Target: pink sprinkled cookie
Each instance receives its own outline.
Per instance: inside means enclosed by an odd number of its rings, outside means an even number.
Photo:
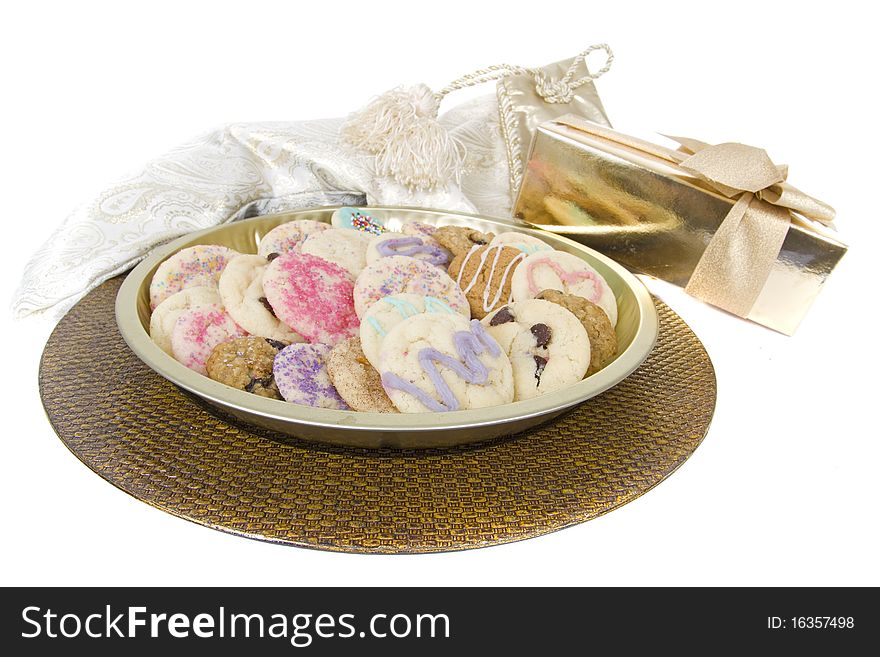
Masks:
[[[308,236],[329,229],[330,225],[326,223],[304,219],[281,224],[267,233],[260,241],[258,248],[258,254],[265,257],[273,253],[283,254],[294,251],[298,251],[301,244]]]
[[[288,402],[314,407],[341,410],[349,410],[348,406],[338,393],[332,383],[326,367],[326,359],[332,348],[325,344],[308,344],[298,343],[286,347],[276,355],[273,369],[274,379],[281,395]]]
[[[311,342],[319,342],[330,345],[359,334],[359,322],[353,303],[354,282],[352,276],[340,266],[313,255],[302,253],[288,253],[272,260],[266,270],[263,279],[263,291],[277,317]]]
[[[303,338],[293,331],[276,317],[263,291],[263,276],[269,264],[268,260],[258,255],[246,254],[235,257],[228,263],[219,280],[219,293],[222,305],[237,324],[252,335],[287,342],[302,342]]]
[[[469,316],[469,306],[467,298],[454,280],[443,270],[435,266],[408,256],[395,255],[381,258],[366,267],[358,277],[354,289],[354,304],[358,317],[362,317],[368,308],[383,297],[401,293],[409,293],[433,297],[443,302],[458,313]]]
[[[198,286],[184,289],[167,298],[155,308],[150,317],[150,337],[166,353],[173,356],[171,339],[176,322],[180,315],[187,310],[204,306],[218,305],[222,306],[222,299],[217,289],[209,287]]]
[[[217,288],[220,275],[230,259],[240,254],[226,247],[215,245],[198,245],[183,249],[172,256],[159,265],[150,284],[150,302],[152,311],[165,299],[186,288],[200,286]]]
[[[187,367],[206,376],[206,363],[214,348],[227,340],[247,335],[218,304],[187,310],[180,314],[175,324],[171,338],[172,351],[174,358]]]

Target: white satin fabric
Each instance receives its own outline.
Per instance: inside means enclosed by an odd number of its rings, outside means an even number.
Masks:
[[[465,147],[467,153],[460,182],[432,192],[413,192],[389,179],[375,177],[371,159],[338,142],[337,135],[342,119],[290,122],[232,124],[206,134],[148,163],[141,171],[112,185],[96,198],[75,210],[29,261],[12,305],[16,317],[47,311],[58,318],[90,290],[139,262],[153,247],[187,233],[247,217],[323,205],[353,205],[376,204],[430,207],[508,217],[511,207],[507,154],[499,125],[498,105],[494,94],[469,101],[445,113],[439,120]]]

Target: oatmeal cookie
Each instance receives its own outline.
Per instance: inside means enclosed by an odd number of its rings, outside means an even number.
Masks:
[[[483,233],[474,229],[456,226],[444,226],[437,229],[432,235],[433,239],[453,254],[453,256],[465,255],[475,246],[482,246],[487,245],[496,237],[491,233]]]
[[[574,314],[583,325],[588,334],[591,348],[590,364],[586,374],[590,375],[605,367],[616,356],[618,347],[616,334],[606,313],[597,305],[582,297],[564,293],[551,289],[540,291],[536,298],[546,300],[562,306]]]
[[[268,398],[281,399],[273,374],[274,357],[287,345],[283,342],[268,338],[249,336],[234,339],[220,344],[213,350],[206,363],[207,375],[214,380],[234,388]]]

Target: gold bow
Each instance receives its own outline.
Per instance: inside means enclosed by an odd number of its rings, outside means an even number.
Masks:
[[[787,167],[775,165],[764,150],[737,143],[725,143],[713,146],[689,138],[669,137],[681,145],[680,151],[669,151],[681,169],[701,180],[721,194],[736,201],[713,236],[684,289],[691,295],[743,317],[748,315],[769,276],[788,232],[793,212],[826,225],[830,225],[836,215],[832,207],[806,194],[787,183]]]
[[[709,188],[736,201],[709,242],[684,290],[694,296],[742,317],[747,317],[767,280],[789,230],[793,213],[830,226],[836,214],[832,207],[787,184],[787,167],[775,165],[764,150],[737,143],[725,143],[713,146],[690,138],[667,136],[681,145],[678,151],[618,132],[574,115],[565,115],[554,122],[634,150],[639,155],[661,160],[702,181]]]

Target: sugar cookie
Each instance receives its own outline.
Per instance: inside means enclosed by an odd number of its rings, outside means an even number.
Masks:
[[[376,260],[365,268],[358,277],[354,289],[354,304],[358,317],[362,317],[369,307],[383,297],[399,293],[410,293],[434,297],[442,301],[457,312],[464,314],[469,303],[458,285],[442,269],[416,259],[404,256],[390,256]]]
[[[541,251],[526,257],[513,274],[512,297],[515,302],[536,297],[543,290],[552,289],[582,297],[600,306],[607,314],[613,326],[616,325],[618,312],[616,299],[610,287],[602,276],[592,267],[579,257],[565,252],[555,251]]]
[[[270,231],[260,239],[257,254],[266,257],[273,253],[282,254],[299,250],[300,244],[310,235],[330,229],[329,224],[312,220],[302,219],[281,224]]]
[[[345,207],[335,210],[331,218],[331,223],[333,227],[360,231],[372,235],[379,235],[387,231],[385,223],[384,217],[364,209],[349,207]]]
[[[385,296],[369,307],[362,319],[360,327],[360,339],[361,347],[367,359],[374,367],[378,367],[382,342],[392,328],[409,317],[423,313],[452,314],[456,312],[445,303],[434,297],[405,293]],[[468,312],[462,314],[467,319],[471,318]]]
[[[425,236],[388,232],[372,240],[367,250],[366,255],[367,264],[371,264],[380,258],[397,255],[412,257],[440,267],[448,265],[452,258],[450,253],[429,237]]]
[[[150,317],[150,337],[166,353],[173,356],[171,338],[176,321],[182,312],[193,308],[216,305],[223,305],[217,288],[211,287],[199,286],[185,288],[162,301],[153,311]]]
[[[513,378],[510,361],[502,349],[477,320],[468,320],[456,314],[433,315],[419,314],[405,320],[393,328],[384,341],[380,357],[380,368],[382,384],[395,406],[402,412],[451,411],[485,407],[512,402],[514,393]]]
[[[206,374],[206,361],[216,346],[230,339],[245,336],[245,333],[219,305],[212,305],[183,311],[176,320],[171,339],[173,357],[187,367],[201,374]]]
[[[432,237],[436,231],[437,227],[428,223],[411,220],[405,221],[401,224],[400,232],[405,235],[425,237]]]
[[[485,329],[508,355],[512,366],[516,401],[528,399],[571,385],[583,379],[590,362],[590,342],[585,328],[573,314],[561,306],[544,300],[532,299],[512,303],[485,317],[482,322]]]
[[[338,265],[347,270],[355,279],[367,264],[366,256],[368,248],[374,236],[364,232],[335,228],[331,229],[310,235],[300,245],[300,252],[316,256]]]
[[[268,301],[263,288],[263,276],[269,264],[267,259],[258,255],[240,255],[231,259],[219,278],[219,293],[224,307],[234,321],[246,331],[252,335],[289,342],[303,342],[303,338],[275,316],[274,311]]]
[[[215,245],[198,245],[180,250],[160,264],[151,280],[150,289],[150,303],[152,311],[164,300],[183,289],[191,287],[208,287],[217,288],[219,277],[229,260],[239,253],[226,247]]]
[[[279,319],[308,340],[332,345],[341,340],[357,335],[359,323],[352,302],[353,280],[349,273],[337,265],[315,256],[302,253],[289,253],[272,260],[263,276],[263,288],[269,303]]]
[[[283,398],[289,402],[313,407],[340,410],[350,410],[333,385],[328,374],[325,360],[332,348],[328,345],[318,343],[312,344],[299,343],[288,346],[275,356],[273,371],[275,382]]]

